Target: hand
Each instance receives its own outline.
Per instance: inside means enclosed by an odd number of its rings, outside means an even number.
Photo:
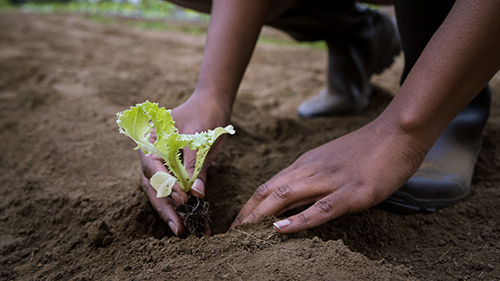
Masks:
[[[254,48],[267,11],[270,0],[265,0],[259,1],[214,1],[205,50],[200,68],[200,72],[195,92],[186,102],[173,110],[171,114],[180,133],[189,134],[227,125],[236,93]],[[151,158],[141,155],[143,175],[143,187],[151,203],[176,235],[184,234],[184,228],[174,209],[180,203],[187,201],[187,195],[175,184],[172,193],[168,198],[156,199],[156,192],[149,184],[149,178],[158,171],[166,171],[161,161],[153,156]],[[199,174],[189,194],[203,198],[205,193],[206,170],[220,150],[225,136],[221,136],[212,147]],[[184,164],[191,175],[194,169],[195,159],[195,152],[185,150],[183,154]]]
[[[182,222],[174,209],[188,200],[187,194],[181,190],[177,183],[173,187],[172,193],[169,197],[163,198],[156,198],[156,191],[150,184],[149,180],[156,172],[160,171],[167,172],[162,159],[152,154],[147,156],[140,151],[140,156],[142,167],[142,187],[151,203],[160,216],[177,236],[184,234],[185,230]],[[171,114],[180,133],[189,134],[208,130],[217,127],[226,125],[230,115],[223,110],[220,105],[200,99],[191,98],[183,104],[172,110]],[[223,136],[221,136],[213,146],[208,155],[202,168],[189,193],[190,195],[203,198],[205,194],[206,171],[210,164],[215,158],[217,154],[221,149]],[[196,158],[196,152],[188,149],[184,149],[183,154],[184,164],[189,174],[193,174]],[[156,142],[156,134],[152,132],[150,138],[150,142]]]
[[[279,215],[288,210],[304,205],[314,203],[311,207],[300,213],[274,224],[276,232],[285,233],[293,233],[317,226],[345,214],[364,210],[381,202],[404,184],[419,167],[425,156],[425,151],[410,137],[399,130],[392,129],[383,122],[377,120],[354,132],[330,142],[306,153],[300,157],[290,166],[259,187],[240,212],[231,227],[248,222],[257,222],[264,216]]]

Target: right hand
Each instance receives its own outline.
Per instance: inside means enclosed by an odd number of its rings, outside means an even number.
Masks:
[[[387,198],[404,184],[418,168],[424,159],[426,151],[422,149],[420,143],[411,136],[402,130],[389,126],[386,120],[377,119],[371,123],[353,132],[329,142],[302,155],[290,166],[259,187],[241,210],[231,227],[248,222],[256,222],[265,216],[278,216],[289,210],[306,205],[313,204],[301,213],[275,223],[275,230],[280,233],[294,233],[317,226],[345,214],[357,212],[376,205]]]
[[[150,184],[150,179],[156,172],[160,171],[167,172],[162,159],[153,154],[147,156],[141,151],[140,153],[142,186],[149,200],[162,219],[166,222],[174,234],[178,236],[184,234],[185,230],[182,222],[174,209],[188,200],[188,195],[180,189],[177,184],[174,185],[171,196],[163,198],[156,198],[156,191]],[[216,102],[199,98],[194,98],[193,96],[184,103],[172,110],[171,115],[175,122],[175,125],[181,134],[191,134],[204,131],[218,127],[222,127],[226,126],[229,119],[229,111],[224,109]],[[205,194],[206,173],[209,166],[216,157],[222,146],[224,136],[221,136],[212,147],[197,178],[194,183],[189,193],[192,196],[203,198]],[[195,167],[196,157],[196,151],[192,151],[188,149],[183,149],[183,156],[184,165],[191,176]],[[156,134],[152,132],[150,138],[150,142],[156,142]]]

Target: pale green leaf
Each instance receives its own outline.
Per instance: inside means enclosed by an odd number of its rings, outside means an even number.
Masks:
[[[157,191],[157,198],[166,197],[170,195],[172,191],[173,186],[176,182],[177,181],[175,177],[165,172],[159,172],[156,173],[151,177],[150,182],[151,186]]]
[[[143,148],[147,154],[153,152],[154,148],[152,144],[148,141],[151,130],[151,126],[149,123],[150,118],[145,114],[142,108],[138,105],[132,107],[128,110],[121,112],[117,113],[117,124],[118,124],[120,133],[127,135],[137,143],[136,149]]]

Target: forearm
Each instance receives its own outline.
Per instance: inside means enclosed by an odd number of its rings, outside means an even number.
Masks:
[[[196,88],[192,98],[209,102],[214,102],[224,107],[227,112],[226,115],[230,114],[231,108],[240,83],[253,51],[267,12],[269,4],[268,0],[225,1],[215,0],[213,2],[205,50],[203,56]]]
[[[479,92],[499,69],[500,63],[500,21],[498,15],[500,11],[500,2],[494,0],[478,1],[462,0],[457,2],[446,19],[427,45],[417,62],[409,74],[395,98],[380,117],[384,122],[388,122],[414,138],[424,152],[427,152],[445,128],[453,119]]]

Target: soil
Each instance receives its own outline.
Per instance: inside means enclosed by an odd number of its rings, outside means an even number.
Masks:
[[[402,64],[401,56],[390,69],[372,79],[373,92],[370,106],[363,115],[309,120],[299,120],[294,113],[298,104],[321,89],[325,85],[326,51],[300,46],[265,43],[259,44],[241,87],[231,122],[238,132],[226,140],[225,147],[209,171],[207,197],[212,215],[212,236],[175,238],[152,208],[140,187],[140,164],[132,141],[119,134],[115,121],[115,113],[148,99],[168,108],[176,107],[193,92],[206,36],[172,29],[160,31],[142,30],[130,26],[129,20],[115,19],[110,23],[100,23],[86,16],[57,14],[43,15],[11,12],[0,15],[0,280],[157,280],[161,279],[250,280],[500,280],[500,181],[500,77],[495,77],[491,83],[494,103],[470,196],[463,202],[432,214],[399,215],[376,208],[345,216],[316,228],[293,235],[278,235],[271,227],[276,218],[268,218],[257,224],[247,224],[232,230],[227,230],[239,210],[257,187],[310,149],[359,128],[377,116],[387,105],[397,90]],[[266,29],[265,34],[277,33]]]

